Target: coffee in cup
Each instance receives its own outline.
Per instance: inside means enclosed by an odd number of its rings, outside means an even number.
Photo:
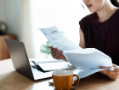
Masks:
[[[55,88],[55,90],[71,90],[72,84],[74,86],[78,84],[80,80],[78,76],[75,74],[73,74],[73,71],[69,70],[57,70],[53,72],[53,80]],[[76,76],[77,78],[77,80],[75,84],[73,84],[73,77]]]

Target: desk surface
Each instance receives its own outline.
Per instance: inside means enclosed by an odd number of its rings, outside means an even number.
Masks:
[[[15,71],[11,60],[9,59],[7,60],[0,61],[0,90],[54,90],[54,86],[53,85],[49,85],[48,81],[51,79],[49,79],[35,82],[29,79]],[[119,90],[119,79],[118,79],[115,81],[111,80],[107,77],[99,73],[98,73],[96,74],[95,74],[84,79],[81,79],[79,84],[76,87],[75,85],[76,90]]]

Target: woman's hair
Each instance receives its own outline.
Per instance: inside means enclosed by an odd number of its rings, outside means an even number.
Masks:
[[[119,7],[119,0],[111,0],[111,2],[114,6]]]

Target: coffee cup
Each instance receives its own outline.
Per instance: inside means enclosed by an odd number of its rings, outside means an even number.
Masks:
[[[77,85],[78,84],[80,80],[78,76],[79,75],[73,74],[73,71],[69,70],[57,70],[53,72],[53,80],[55,88],[55,90],[71,90],[71,87]],[[73,77],[76,76],[77,77],[77,81],[73,84]]]

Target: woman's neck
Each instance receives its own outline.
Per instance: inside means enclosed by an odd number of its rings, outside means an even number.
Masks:
[[[106,2],[104,6],[99,10],[97,12],[98,16],[98,20],[99,22],[103,22],[107,20],[115,13],[118,8],[114,6],[109,2]]]

